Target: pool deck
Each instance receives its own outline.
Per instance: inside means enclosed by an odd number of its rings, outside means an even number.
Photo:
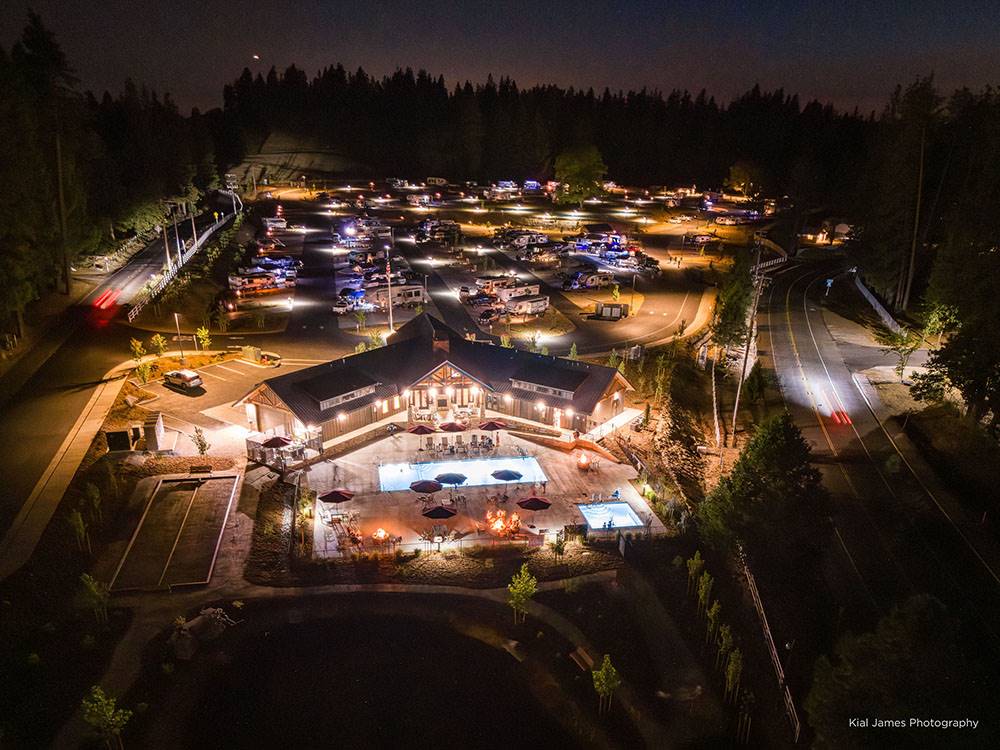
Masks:
[[[620,501],[626,501],[640,519],[652,518],[651,533],[663,533],[665,528],[630,482],[637,477],[635,471],[629,464],[616,464],[589,453],[597,465],[595,470],[583,472],[578,469],[574,455],[526,441],[503,432],[497,454],[518,455],[518,447],[537,459],[548,481],[545,486],[511,482],[507,489],[509,500],[498,505],[487,499],[504,492],[504,484],[458,488],[456,494],[464,496],[466,501],[457,505],[457,514],[450,519],[438,520],[426,518],[417,494],[408,490],[381,492],[378,470],[379,463],[421,462],[433,459],[418,450],[419,437],[406,433],[393,435],[340,457],[313,464],[302,476],[302,483],[321,494],[335,487],[345,487],[356,493],[351,501],[334,505],[322,504],[314,526],[314,555],[320,558],[348,554],[357,548],[341,550],[333,527],[319,516],[328,512],[354,517],[367,551],[375,550],[370,536],[378,527],[401,539],[402,549],[432,548],[424,538],[437,526],[449,536],[453,533],[461,539],[454,544],[489,544],[497,539],[491,534],[476,530],[485,523],[487,510],[497,508],[518,513],[522,520],[522,538],[533,544],[543,544],[545,532],[553,534],[568,524],[581,524],[585,521],[576,504],[607,499],[615,489],[620,490]],[[515,502],[532,494],[543,494],[552,504],[548,510],[535,512],[522,510]],[[437,494],[437,499],[447,499],[450,494],[447,489]]]

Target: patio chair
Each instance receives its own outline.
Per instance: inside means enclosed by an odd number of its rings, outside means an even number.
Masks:
[[[456,435],[455,438],[455,443],[456,447],[462,446],[464,444],[464,440],[462,436],[463,435]]]
[[[476,434],[472,434],[470,438],[470,445],[473,449],[478,447],[478,435]]]
[[[434,450],[434,439],[430,436],[426,436],[426,449],[430,451]]]

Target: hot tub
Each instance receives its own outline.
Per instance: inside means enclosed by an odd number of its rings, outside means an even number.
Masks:
[[[605,503],[583,504],[577,506],[584,517],[590,529],[595,530],[606,530],[642,527],[643,522],[627,502],[619,501]]]

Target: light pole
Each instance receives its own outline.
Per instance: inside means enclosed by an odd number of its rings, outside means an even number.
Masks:
[[[632,314],[634,313],[634,300],[636,284],[636,280],[637,274],[633,273],[632,282],[630,301],[630,308],[629,313]]]
[[[185,363],[185,358],[183,350],[183,343],[179,326],[179,317],[177,312],[174,313],[175,323],[180,352],[180,361],[182,365]]]

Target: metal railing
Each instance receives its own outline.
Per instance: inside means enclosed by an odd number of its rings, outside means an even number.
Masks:
[[[214,234],[218,229],[225,225],[230,217],[224,214],[219,220],[204,230],[195,242],[182,253],[180,263],[173,263],[160,277],[155,284],[140,291],[140,295],[134,300],[128,313],[127,318],[130,323],[139,315],[146,305],[152,301],[172,282],[183,267],[204,245]]]
[[[793,732],[794,742],[798,742],[801,731],[801,724],[796,708],[786,681],[785,675],[763,606],[755,579],[746,562],[742,549],[738,554],[748,585],[751,596],[760,621],[765,640],[782,694],[785,707]]]
[[[755,273],[779,265],[783,264],[788,261],[788,256],[783,256],[756,264],[751,267],[751,273]]]
[[[859,275],[855,274],[854,277],[855,284],[861,293],[875,311],[885,326],[898,335],[903,329],[862,281]]]

